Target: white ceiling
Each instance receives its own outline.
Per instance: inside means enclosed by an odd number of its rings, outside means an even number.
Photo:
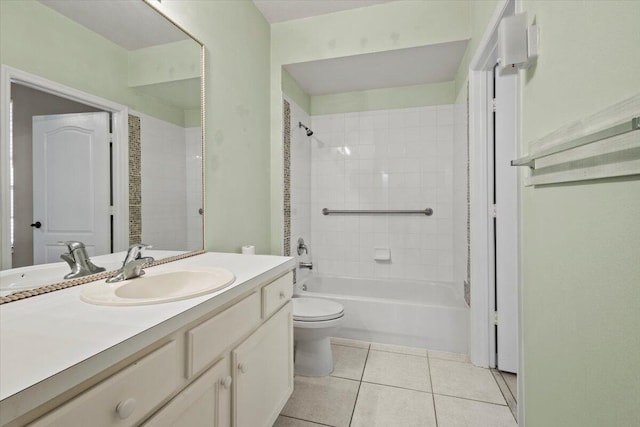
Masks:
[[[76,1],[62,0],[40,0],[43,4],[128,50],[133,50],[173,42],[189,39],[189,36],[167,20],[151,7],[142,1],[115,1],[93,0]]]
[[[284,67],[309,95],[321,95],[422,84],[444,82],[454,80],[456,73],[466,49],[469,40],[461,40],[452,42],[360,55],[285,65]]]
[[[396,0],[253,0],[258,9],[260,10],[269,23],[274,23],[320,15],[352,9],[370,6],[388,2]]]

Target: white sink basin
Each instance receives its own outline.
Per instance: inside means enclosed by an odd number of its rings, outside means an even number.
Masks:
[[[86,302],[98,305],[112,305],[117,306],[157,304],[196,297],[224,289],[233,283],[235,279],[234,274],[228,270],[216,267],[186,267],[178,270],[161,270],[157,271],[147,270],[145,275],[137,278],[115,283],[108,283],[104,281],[96,282],[86,285],[81,294],[81,299]]]

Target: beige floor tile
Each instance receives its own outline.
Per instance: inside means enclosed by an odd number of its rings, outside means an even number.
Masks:
[[[332,377],[308,377],[296,376],[294,382],[294,392],[282,411],[282,415],[338,427],[348,427],[354,407],[359,385],[358,381]]]
[[[480,368],[466,363],[462,363],[437,359],[429,359],[431,378],[434,393],[460,397],[505,405],[506,403],[489,369]]]
[[[368,351],[367,349],[337,345],[332,345],[332,349],[334,362],[334,370],[332,376],[352,379],[360,381],[362,376]]]
[[[367,382],[394,386],[429,392],[431,391],[427,358],[418,356],[376,351],[370,350],[363,377],[363,381]]]
[[[324,425],[297,419],[283,416],[279,416],[275,423],[274,423],[272,427],[311,427],[324,426]]]
[[[454,361],[470,363],[469,355],[465,354],[454,353],[439,351],[429,350],[427,355],[431,358],[434,358]]]
[[[438,427],[516,427],[517,425],[514,418],[508,408],[504,406],[445,396],[435,395],[435,405],[438,423]]]
[[[387,344],[371,343],[371,350],[383,351],[404,354],[419,356],[427,356],[427,350],[422,348],[409,347],[391,344]]]
[[[332,344],[361,348],[369,348],[370,344],[369,342],[362,341],[343,338],[333,337],[331,337],[331,342]]]
[[[389,427],[393,426],[412,427],[436,427],[435,414],[433,406],[432,394],[428,393],[374,384],[362,383],[354,412],[351,427]]]

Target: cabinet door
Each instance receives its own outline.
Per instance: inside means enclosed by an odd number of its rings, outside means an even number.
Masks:
[[[233,393],[233,426],[238,427],[271,427],[293,391],[293,340],[292,303],[288,302],[282,309],[232,352],[232,368],[234,380]]]
[[[229,359],[227,357],[217,363],[151,417],[143,426],[148,427],[229,427],[231,423],[230,415],[231,407],[231,385],[232,379],[230,375]]]

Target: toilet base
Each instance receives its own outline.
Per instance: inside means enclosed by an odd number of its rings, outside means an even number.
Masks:
[[[330,338],[327,336],[323,338],[310,340],[298,340],[295,342],[294,371],[296,375],[319,377],[328,375],[333,372],[333,358],[330,341]]]

